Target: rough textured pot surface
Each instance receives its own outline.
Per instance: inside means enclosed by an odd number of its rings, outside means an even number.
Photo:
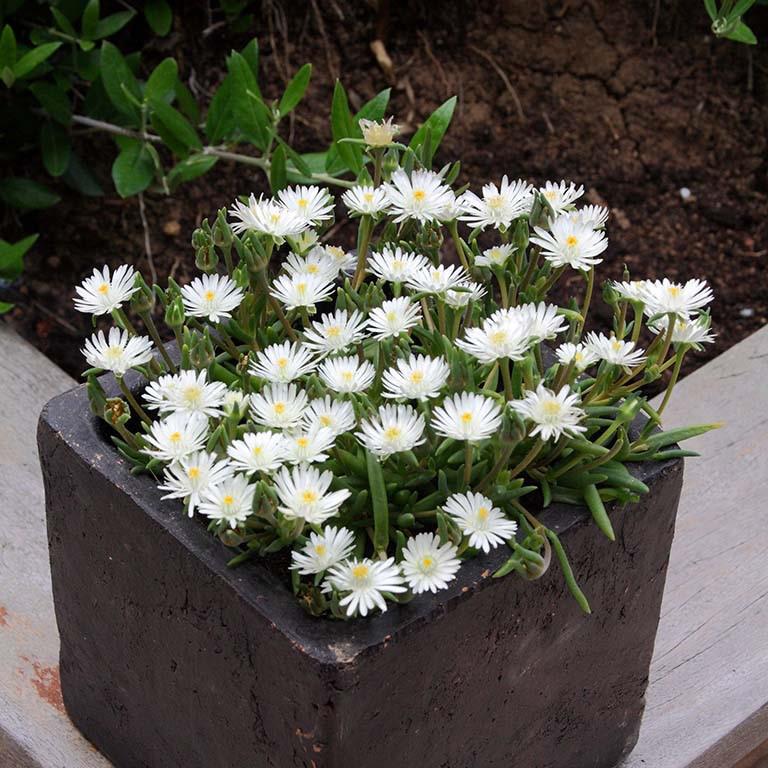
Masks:
[[[539,768],[608,768],[631,749],[637,738],[682,479],[682,460],[638,466],[636,474],[652,489],[639,503],[611,510],[617,542],[602,537],[584,510],[554,504],[541,515],[559,533],[594,613],[585,617],[571,597],[556,566],[536,584],[512,576],[494,581],[489,575],[510,554],[505,547],[466,563],[448,591],[417,598],[372,619],[343,622],[308,617],[279,579],[257,561],[234,570],[225,565],[231,554],[173,502],[162,502],[151,478],[132,476],[89,413],[84,387],[52,400],[41,415],[38,438],[45,485],[54,599],[61,640],[61,679],[66,710],[83,733],[120,768],[393,768],[508,768],[512,763]]]

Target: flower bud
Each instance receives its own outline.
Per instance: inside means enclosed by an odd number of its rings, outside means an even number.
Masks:
[[[220,248],[231,247],[233,240],[233,233],[227,221],[227,210],[223,208],[218,211],[217,217],[212,230],[212,239],[214,244]]]
[[[215,360],[215,351],[209,334],[206,329],[205,335],[198,335],[195,339],[189,351],[190,361],[193,367],[198,370],[207,369]]]
[[[115,426],[119,424],[123,424],[130,419],[130,410],[128,404],[120,398],[110,398],[105,401],[105,406],[102,415],[105,421]]]
[[[167,305],[164,318],[166,325],[175,330],[180,328],[184,325],[185,317],[183,302],[180,296],[178,296]]]
[[[203,245],[196,250],[195,261],[197,268],[204,272],[209,273],[214,272],[219,260],[218,254],[212,242],[208,242],[207,244]]]
[[[134,284],[138,289],[131,297],[130,302],[131,309],[139,315],[150,313],[154,307],[155,301],[154,294],[140,273],[136,273]]]

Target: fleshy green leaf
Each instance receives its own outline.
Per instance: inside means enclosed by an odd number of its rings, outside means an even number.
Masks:
[[[340,139],[349,138],[359,138],[354,129],[353,119],[349,109],[347,96],[342,84],[337,80],[334,90],[331,109],[331,125],[333,138],[337,152],[347,169],[351,170],[356,176],[363,168],[361,147],[353,144],[339,143]]]
[[[144,14],[148,24],[155,34],[162,37],[168,34],[171,28],[173,20],[173,15],[171,7],[166,0],[145,0],[144,9]]]
[[[127,10],[118,12],[106,17],[98,22],[93,39],[100,39],[112,36],[126,25],[134,16],[135,12],[131,10]]]
[[[71,146],[67,131],[58,124],[53,122],[45,122],[41,130],[41,147],[43,163],[47,171],[54,177],[58,177],[64,174],[68,167],[70,158]]]
[[[232,102],[232,108],[240,128],[260,149],[264,149],[268,141],[267,137],[271,128],[271,116],[269,110],[261,99],[256,77],[246,59],[239,53],[233,52],[229,59],[229,69],[233,79]]]
[[[288,84],[280,100],[279,107],[279,112],[281,117],[285,116],[293,110],[301,100],[305,93],[311,78],[312,65],[308,63],[301,67]]]
[[[746,44],[753,45],[757,45],[757,38],[749,27],[742,21],[738,21],[732,30],[731,30],[724,36],[728,39]]]
[[[31,180],[17,177],[8,177],[0,180],[0,199],[4,200],[10,206],[23,210],[33,210],[47,208],[59,202],[60,197],[44,186]]]
[[[14,304],[2,301],[0,301],[0,315],[4,314],[11,310],[14,306]]]
[[[120,112],[137,120],[139,116],[139,109],[130,97],[139,103],[142,97],[139,85],[126,60],[117,48],[108,41],[103,41],[101,49],[101,79],[107,94],[111,102]]]
[[[0,278],[9,281],[16,279],[23,272],[23,260],[26,253],[38,239],[38,234],[33,234],[15,243],[10,243],[4,240],[0,239]]]
[[[33,72],[33,70],[51,56],[61,45],[58,41],[51,43],[46,43],[30,50],[20,57],[14,65],[13,70],[16,79],[23,79]]]
[[[436,109],[420,127],[412,138],[408,147],[414,151],[423,144],[429,133],[430,139],[429,157],[425,158],[425,163],[428,167],[450,124],[458,98],[453,96]]]
[[[704,4],[708,14],[713,22],[717,17],[717,10],[715,0],[704,0]]]
[[[271,190],[274,195],[276,193],[287,186],[286,158],[286,153],[283,145],[279,145],[273,154],[271,159],[270,174],[270,180]]]
[[[112,166],[112,177],[116,188],[121,197],[129,197],[145,190],[150,184],[154,178],[155,166],[148,148],[142,143],[136,140],[131,140],[119,153]]]
[[[152,98],[148,100],[151,110],[151,121],[154,128],[168,146],[178,155],[182,157],[186,156],[191,149],[202,149],[202,144],[195,130],[181,113],[161,99]]]
[[[16,61],[16,40],[13,30],[10,25],[6,24],[0,36],[0,72],[6,67],[12,69]]]
[[[229,74],[219,86],[211,100],[206,118],[206,134],[209,142],[216,145],[223,139],[230,136],[237,127],[237,123],[233,110],[233,79]]]
[[[99,0],[89,0],[83,12],[81,19],[81,28],[83,37],[89,40],[93,40],[95,36],[97,26],[100,16],[100,4]]]

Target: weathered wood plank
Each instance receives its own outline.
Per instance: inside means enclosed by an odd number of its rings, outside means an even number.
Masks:
[[[47,399],[75,385],[71,379],[42,355],[0,323],[0,514],[0,718],[0,765],[9,768],[106,768],[110,765],[76,730],[64,712],[59,683],[58,664],[59,642],[52,604],[42,482],[36,450],[36,425],[39,412]]]
[[[637,748],[625,762],[625,768],[730,768],[768,739],[768,527],[766,520],[768,489],[768,326],[683,380],[665,416],[667,427],[724,420],[725,426],[685,444],[703,455],[688,461],[647,697],[647,707]]]

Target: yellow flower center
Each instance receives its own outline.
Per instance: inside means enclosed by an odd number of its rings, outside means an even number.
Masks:
[[[613,339],[611,342],[611,348],[615,351],[617,352],[621,350],[622,346],[621,342],[617,339]]]
[[[263,447],[258,445],[253,447],[252,452],[254,456],[260,456],[263,452]]]
[[[326,330],[327,335],[332,338],[337,338],[341,333],[341,327],[333,325],[335,326],[329,326]]]
[[[303,448],[307,448],[309,444],[309,439],[305,437],[299,437],[296,441],[298,447]]]
[[[558,197],[558,192],[555,190],[550,190],[546,192],[545,191],[544,196],[550,201],[554,200]]]
[[[330,427],[332,424],[332,418],[326,415],[323,415],[319,417],[320,424],[325,427]]]
[[[668,293],[671,297],[675,298],[679,296],[681,292],[681,288],[678,286],[672,285],[667,288]]]
[[[477,516],[479,520],[484,521],[488,518],[489,512],[488,508],[482,505],[477,511]]]
[[[347,383],[351,382],[353,380],[354,376],[353,372],[348,370],[342,372],[341,375],[342,380]]]
[[[412,383],[417,384],[422,382],[424,378],[424,373],[418,370],[414,370],[410,375],[410,379]]]
[[[369,203],[373,202],[374,198],[374,196],[372,193],[368,192],[363,194],[363,198],[364,202]]]
[[[280,219],[280,215],[279,213],[275,213],[270,216],[271,224],[275,224],[279,223]]]
[[[434,559],[430,556],[427,555],[422,558],[421,563],[423,568],[427,570],[432,568],[434,564]]]
[[[394,311],[390,311],[386,313],[386,318],[388,322],[393,323],[396,321],[397,317],[396,313]]]
[[[98,287],[98,293],[102,294],[103,295],[107,294],[109,290],[109,284],[105,282]]]
[[[314,547],[316,555],[322,556],[326,553],[327,549],[325,545],[323,544],[318,544]]]
[[[574,247],[578,244],[578,239],[573,235],[569,235],[566,239],[566,245],[569,247]]]
[[[106,356],[113,360],[119,359],[123,355],[123,350],[122,346],[118,345],[111,345],[106,351]]]
[[[296,291],[298,295],[298,296],[302,297],[306,294],[307,284],[304,282],[300,282],[296,284]]]
[[[209,302],[213,300],[215,297],[215,292],[211,290],[207,290],[204,294],[204,299]]]
[[[326,252],[330,255],[337,260],[343,259],[345,255],[345,251],[341,247],[337,246],[326,246]]]
[[[354,566],[352,570],[352,574],[355,579],[361,580],[367,577],[369,573],[369,567],[363,564],[359,564]]]
[[[189,479],[197,479],[200,475],[200,470],[197,466],[188,468],[187,472]]]
[[[318,495],[315,491],[311,490],[304,490],[301,495],[301,499],[303,503],[308,504],[315,503],[318,499]]]
[[[465,412],[461,414],[460,418],[462,422],[466,424],[470,423],[473,419],[473,414],[469,411],[465,411]]]
[[[222,502],[225,506],[231,506],[234,502],[234,498],[233,496],[228,494],[223,497]]]
[[[387,439],[392,440],[398,438],[401,434],[402,430],[397,426],[393,426],[388,428],[384,431],[384,435]]]
[[[312,264],[308,264],[306,268],[308,273],[313,274],[317,274],[319,271],[319,267],[317,264],[313,263]]]
[[[421,189],[413,189],[413,194],[412,194],[414,201],[418,202],[422,202],[426,197],[426,193]]]
[[[300,198],[297,202],[298,207],[303,210],[304,209],[308,206],[308,202],[309,201],[304,198]]]
[[[494,345],[500,345],[504,343],[507,339],[507,335],[506,331],[502,330],[498,330],[489,334],[489,338],[490,342]]]
[[[183,394],[184,398],[187,402],[195,402],[201,397],[202,391],[200,387],[196,385],[189,385],[183,390]]]
[[[273,409],[276,414],[280,415],[284,413],[286,409],[286,404],[282,402],[278,402],[273,405]]]
[[[173,443],[178,443],[182,438],[182,436],[180,432],[176,431],[169,435],[169,440]]]
[[[275,362],[277,362],[277,366],[281,369],[283,369],[287,366],[289,361],[286,357],[281,357]]]
[[[562,408],[560,403],[556,400],[547,400],[542,405],[542,409],[545,415],[549,416],[553,416],[557,415],[561,412]]]
[[[488,199],[488,206],[494,210],[497,210],[503,206],[504,202],[504,198],[500,195],[495,195]]]

